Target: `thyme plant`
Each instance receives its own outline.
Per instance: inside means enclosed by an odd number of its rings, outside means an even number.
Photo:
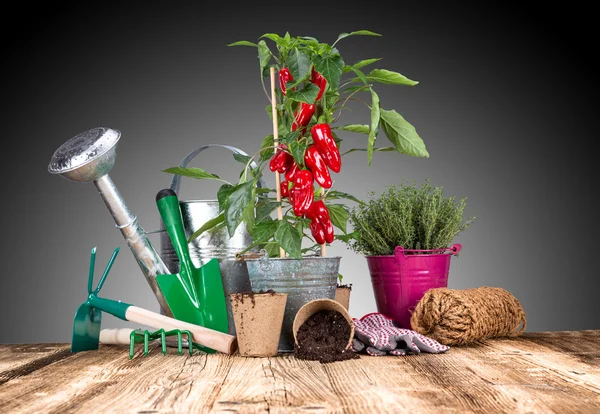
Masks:
[[[470,226],[476,217],[463,220],[466,198],[446,197],[442,187],[432,186],[428,180],[418,188],[415,182],[410,184],[405,181],[388,187],[379,197],[370,192],[368,202],[356,206],[351,212],[349,220],[354,229],[356,237],[347,243],[353,251],[367,256],[378,255],[393,255],[396,246],[401,246],[407,249],[421,249],[428,250],[449,247],[453,239]]]

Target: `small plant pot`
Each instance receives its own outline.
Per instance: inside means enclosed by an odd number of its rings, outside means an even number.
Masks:
[[[349,306],[350,296],[352,288],[352,285],[338,285],[336,289],[336,293],[335,300],[341,304],[347,310],[349,310]]]
[[[449,248],[433,250],[405,250],[400,246],[396,247],[394,255],[366,256],[378,312],[382,313],[396,321],[402,328],[411,329],[410,319],[415,307],[428,289],[447,287],[450,264],[450,259],[461,251],[461,244],[455,244]]]
[[[283,319],[288,294],[271,292],[263,293],[242,292],[230,294],[230,298],[237,336],[239,354],[246,357],[263,357],[274,356],[278,354],[278,347]]]
[[[354,327],[352,319],[346,308],[337,301],[329,299],[317,299],[309,302],[302,306],[297,313],[294,319],[293,326],[293,334],[296,347],[298,343],[297,335],[300,328],[311,316],[320,311],[327,310],[338,311],[346,320],[350,327],[350,331],[346,348],[344,349],[349,349],[352,343],[352,340],[354,336]]]

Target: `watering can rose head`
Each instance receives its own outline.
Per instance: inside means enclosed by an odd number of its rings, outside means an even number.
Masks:
[[[331,44],[320,42],[314,37],[265,34],[255,42],[237,41],[228,46],[246,46],[258,49],[260,80],[266,92],[265,78],[276,73],[279,87],[266,94],[270,104],[266,109],[277,132],[277,139],[270,135],[262,139],[259,150],[252,156],[233,154],[243,167],[238,183],[232,183],[199,168],[168,168],[164,172],[202,179],[219,180],[223,182],[217,194],[220,210],[219,216],[206,223],[191,236],[190,241],[205,232],[226,227],[230,236],[243,221],[254,241],[244,252],[256,248],[265,249],[271,258],[279,256],[282,249],[289,257],[298,258],[336,240],[348,243],[360,236],[358,232],[348,232],[347,227],[351,209],[345,203],[349,201],[361,205],[362,201],[347,193],[333,190],[334,176],[342,171],[342,156],[357,151],[366,151],[369,166],[376,151],[396,151],[402,154],[420,157],[429,157],[424,143],[412,125],[393,109],[383,109],[374,87],[375,83],[396,85],[413,86],[418,83],[392,70],[374,68],[367,72],[363,68],[376,64],[380,59],[370,57],[351,64],[345,62],[337,46],[340,40],[353,36],[381,36],[368,30],[361,30],[349,33],[343,33]],[[339,121],[350,99],[365,103],[365,124],[344,124]],[[365,147],[342,150],[340,132],[356,133],[365,135]],[[261,185],[264,168],[268,166],[277,177],[275,190]],[[380,128],[388,141],[388,146],[376,146]]]

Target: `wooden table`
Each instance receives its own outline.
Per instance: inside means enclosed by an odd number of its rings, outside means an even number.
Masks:
[[[142,413],[175,412],[248,412],[367,413],[380,412],[421,414],[447,412],[476,413],[516,412],[600,413],[600,331],[527,333],[522,338],[490,340],[470,347],[454,347],[448,353],[439,355],[425,354],[400,357],[375,357],[363,356],[359,359],[328,364],[298,360],[291,355],[269,358],[254,358],[196,353],[192,356],[179,356],[172,348],[165,357],[155,347],[147,357],[138,353],[131,361],[126,348],[102,345],[100,350],[71,354],[67,344],[0,345],[0,413],[21,412],[123,412]]]

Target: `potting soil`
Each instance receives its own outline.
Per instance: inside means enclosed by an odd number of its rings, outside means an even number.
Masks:
[[[333,310],[322,310],[309,317],[298,330],[297,337],[298,344],[296,345],[295,352],[296,359],[317,360],[323,363],[327,363],[352,359],[359,358],[359,355],[353,352],[352,349],[346,349],[348,342],[351,328],[347,321],[341,313]]]

